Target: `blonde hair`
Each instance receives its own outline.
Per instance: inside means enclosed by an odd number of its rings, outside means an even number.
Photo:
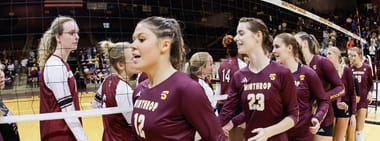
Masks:
[[[120,63],[124,64],[128,62],[126,62],[125,52],[124,54],[126,48],[127,49],[131,47],[129,42],[120,42],[114,43],[110,41],[103,41],[99,42],[100,45],[103,50],[104,54],[106,57],[108,61],[108,65],[109,63],[111,67],[111,72],[115,72],[122,75],[124,77],[126,77],[122,71],[118,69],[117,64]]]
[[[302,39],[302,40],[306,40],[307,41],[310,52],[315,55],[315,54],[319,54],[320,52],[320,46],[318,41],[314,35],[306,33],[307,32],[299,32],[294,36],[297,37],[298,37]]]
[[[359,56],[359,58],[362,58],[363,57],[363,53],[361,49],[357,47],[354,47],[348,50],[351,51],[356,52]]]
[[[39,56],[38,60],[41,67],[45,64],[47,59],[53,54],[56,49],[57,45],[57,40],[56,42],[55,36],[56,34],[61,35],[63,32],[63,24],[70,21],[75,21],[73,18],[65,16],[59,16],[55,18],[51,24],[51,25],[47,31],[45,32],[40,40],[39,47]]]
[[[341,52],[337,47],[330,47],[327,49],[331,51],[338,56],[339,62],[340,63],[342,63],[342,61],[341,57],[342,59]]]
[[[194,76],[201,75],[201,72],[199,68],[205,66],[207,63],[212,57],[208,52],[198,52],[194,54],[193,54],[189,61],[189,63],[190,64],[186,65],[186,69],[185,69],[187,74]]]
[[[339,76],[341,77],[343,74],[344,66],[344,62],[342,60],[341,51],[336,47],[329,47],[328,50],[332,52],[338,56],[338,61],[340,64],[340,65],[337,69],[336,67]]]

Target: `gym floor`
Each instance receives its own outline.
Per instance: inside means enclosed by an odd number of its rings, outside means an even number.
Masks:
[[[4,102],[14,115],[39,114],[39,100],[38,96],[34,96],[30,98],[15,99],[9,100],[4,100]],[[89,141],[101,141],[103,129],[101,116],[94,116],[90,117],[86,117],[82,118],[84,128],[87,135],[88,135]],[[20,135],[21,141],[40,141],[39,125],[39,121],[33,121],[29,122],[21,122],[17,123]],[[379,136],[380,130],[380,125],[378,124],[366,123],[364,130],[365,137],[366,141],[377,141]],[[92,109],[91,100],[92,102],[95,93],[85,93],[80,95],[80,100],[81,110],[85,110]],[[367,121],[371,121],[376,123],[380,123],[380,109],[375,110],[375,108],[369,108],[369,111]]]

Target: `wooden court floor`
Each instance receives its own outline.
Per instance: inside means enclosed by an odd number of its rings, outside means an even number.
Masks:
[[[39,113],[39,100],[38,96],[33,96],[35,97],[28,98],[8,100],[4,100],[4,102],[8,107],[14,115],[37,114]],[[86,117],[82,118],[84,128],[87,135],[90,141],[101,141],[103,129],[101,118],[101,116],[95,116],[91,117]],[[21,122],[17,123],[19,130],[21,141],[40,141],[39,126],[39,121],[32,121],[30,122]],[[372,124],[366,124],[364,131],[366,141],[379,141],[380,125]],[[91,103],[90,103],[93,99],[94,93],[90,93],[86,94],[80,94],[80,104],[82,110],[92,109]],[[374,110],[374,108],[369,108],[368,120],[380,122],[380,109]]]

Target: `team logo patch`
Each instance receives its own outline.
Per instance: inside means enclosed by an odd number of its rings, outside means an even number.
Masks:
[[[273,73],[269,75],[270,79],[271,80],[275,80],[276,78],[276,74]]]
[[[302,82],[305,78],[305,75],[300,75],[300,79]]]
[[[312,68],[315,70],[317,69],[317,66],[315,65],[314,64]]]
[[[169,91],[162,91],[161,96],[161,100],[166,100],[169,93]]]

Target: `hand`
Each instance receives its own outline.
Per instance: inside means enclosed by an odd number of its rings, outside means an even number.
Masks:
[[[269,138],[267,134],[266,135],[266,131],[265,128],[257,128],[253,130],[252,129],[251,133],[257,133],[257,135],[248,139],[248,141],[265,141]]]
[[[360,96],[356,96],[356,103],[358,104],[360,101]]]
[[[222,43],[224,48],[225,47],[226,47],[233,42],[233,36],[231,35],[226,34],[223,38]]]
[[[356,128],[356,116],[355,115],[351,115],[350,119],[349,124],[351,127]]]
[[[349,107],[348,106],[345,102],[338,102],[337,103],[336,102],[338,109],[343,110],[346,112],[347,112]]]
[[[3,71],[1,69],[0,72],[0,90],[4,89],[5,85],[5,75]]]
[[[312,134],[316,134],[318,131],[320,127],[320,123],[318,119],[316,118],[312,118],[311,121],[312,125],[313,126],[309,127],[309,129]]]
[[[369,104],[372,103],[372,92],[368,92],[367,99],[369,102]]]
[[[224,133],[227,137],[229,135],[229,131],[233,128],[234,125],[233,125],[232,121],[229,121],[227,124],[222,127]]]
[[[246,127],[246,123],[245,122],[239,125],[239,127],[243,129],[247,128]]]

